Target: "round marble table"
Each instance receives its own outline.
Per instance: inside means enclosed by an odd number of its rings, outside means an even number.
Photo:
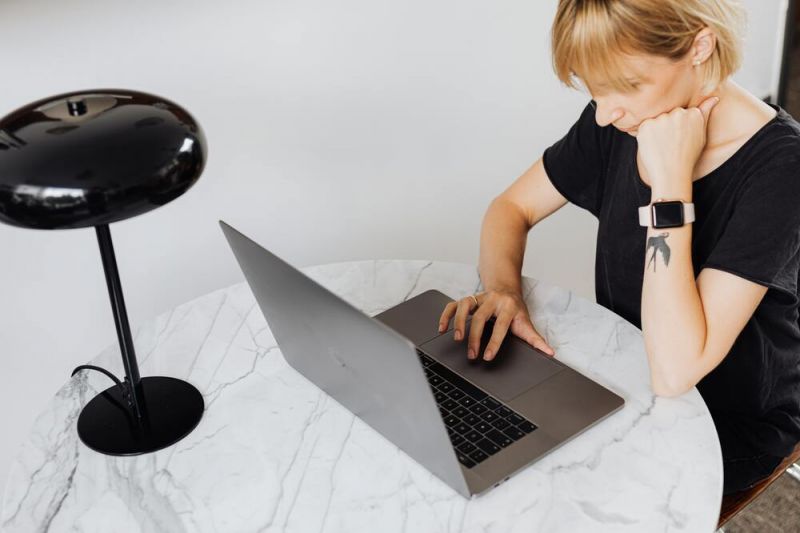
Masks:
[[[564,289],[525,277],[522,286],[535,325],[555,350],[557,358],[626,398],[626,407],[480,497],[465,499],[324,393],[286,363],[246,283],[219,290],[182,305],[139,328],[134,339],[143,375],[180,376],[198,387],[206,399],[206,412],[198,427],[187,438],[160,452],[134,457],[114,457],[97,454],[80,443],[75,422],[82,406],[111,382],[102,374],[84,371],[67,382],[38,417],[12,468],[5,492],[1,523],[4,531],[297,531],[387,532],[526,531],[714,531],[722,497],[722,463],[719,442],[707,408],[696,389],[678,398],[655,397],[650,390],[648,365],[641,332],[619,316]],[[455,299],[482,289],[475,266],[444,262],[375,260],[306,267],[302,271],[371,316],[432,287]],[[122,371],[117,346],[110,347],[93,361],[121,375]]]

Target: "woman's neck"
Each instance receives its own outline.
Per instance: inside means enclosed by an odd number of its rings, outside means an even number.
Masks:
[[[710,94],[696,97],[689,105],[697,105],[710,96],[717,96],[721,99],[713,108],[708,120],[706,150],[711,150],[742,139],[750,137],[776,114],[774,109],[744,89],[733,81],[729,79],[723,82]]]

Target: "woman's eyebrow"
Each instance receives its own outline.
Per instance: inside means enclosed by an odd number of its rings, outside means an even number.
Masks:
[[[644,81],[648,81],[644,77],[637,75],[633,75],[629,76],[623,76],[623,79],[630,82],[635,81],[640,79]],[[599,88],[603,88],[609,86],[608,82],[600,82],[598,83],[593,84],[593,85]]]

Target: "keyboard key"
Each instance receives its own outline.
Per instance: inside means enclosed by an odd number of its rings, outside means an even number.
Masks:
[[[494,421],[500,418],[495,412],[491,411],[487,411],[481,415],[482,420],[489,423]]]
[[[506,407],[502,406],[498,408],[495,411],[498,415],[502,417],[506,417],[511,414],[512,414],[512,411]]]
[[[463,442],[460,446],[457,447],[457,450],[465,454],[468,454],[477,449],[475,445],[471,443],[467,442]]]
[[[453,390],[453,385],[448,382],[443,382],[438,386],[438,390],[447,393]]]
[[[513,413],[505,418],[511,423],[515,425],[516,425],[524,421],[525,419],[516,413]]]
[[[488,395],[463,378],[439,363],[436,363],[431,366],[437,373],[455,386],[456,388],[461,390],[479,402]]]
[[[525,433],[529,433],[535,430],[538,426],[526,420],[520,424],[519,423],[516,427]]]
[[[513,443],[514,441],[506,435],[495,429],[493,429],[485,434],[486,439],[487,438],[499,446],[505,447]]]
[[[471,412],[472,412],[479,415],[487,411],[486,407],[478,403],[476,403],[470,407]],[[518,422],[514,422],[515,425]]]
[[[480,403],[488,408],[488,409],[493,410],[497,409],[497,408],[501,407],[501,404],[492,398],[490,397],[485,397]]]
[[[448,415],[444,420],[446,425],[451,427],[454,426],[460,422],[459,418],[453,415]]]
[[[465,407],[469,407],[475,404],[476,400],[470,396],[465,395],[464,397],[463,397],[458,400],[459,404]]]
[[[469,414],[468,410],[462,406],[458,406],[452,410],[452,413],[460,418],[463,418]]]
[[[447,395],[445,393],[439,392],[435,392],[434,395],[435,399],[437,403],[441,403],[445,400],[447,399]]]
[[[429,376],[428,380],[431,385],[436,386],[443,382],[443,378],[435,374],[430,376]]]
[[[498,452],[501,448],[497,445],[491,441],[485,438],[484,438],[475,443],[478,448],[479,448],[489,455],[491,455]]]
[[[477,431],[481,433],[485,433],[495,428],[489,425],[489,423],[483,422],[479,422],[479,423],[473,426],[473,428]]]
[[[451,427],[456,431],[456,433],[464,435],[465,434],[469,432],[472,428],[468,425],[462,422],[460,422]]]
[[[449,392],[448,395],[449,397],[457,400],[465,395],[465,394],[466,393],[459,389],[454,389]]]
[[[442,418],[444,418],[450,415],[450,411],[440,406],[439,408]]]
[[[463,416],[463,421],[467,424],[471,426],[473,426],[478,423],[480,422],[480,418],[476,415],[475,415],[471,413],[464,417]]]
[[[460,463],[464,465],[465,467],[470,468],[476,465],[477,463],[472,459],[468,456],[463,454],[458,453],[457,457]]]
[[[467,455],[477,463],[479,463],[488,458],[488,455],[486,454],[482,451],[478,449]]]
[[[443,407],[452,411],[453,410],[460,405],[456,401],[450,398],[443,394],[443,395],[446,399],[440,402]]]
[[[513,440],[517,440],[525,436],[524,432],[514,426],[507,427],[501,431],[508,436]]]
[[[453,434],[450,439],[453,446],[456,447],[460,445],[462,443],[466,442],[463,436],[457,434]]]
[[[475,430],[471,430],[467,432],[462,435],[470,442],[474,442],[472,443],[479,441],[483,438],[481,434]]]
[[[506,420],[502,418],[498,418],[498,419],[492,422],[491,423],[492,426],[498,429],[503,429],[512,425]]]

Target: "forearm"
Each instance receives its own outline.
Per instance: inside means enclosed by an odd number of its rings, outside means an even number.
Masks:
[[[482,223],[480,239],[479,273],[484,288],[488,290],[505,289],[521,294],[521,272],[527,237],[530,228],[521,212],[513,205],[499,197],[494,199],[487,210]]]
[[[653,390],[656,394],[670,396],[683,393],[692,385],[688,370],[695,367],[695,363],[702,353],[706,336],[705,316],[695,280],[691,254],[693,225],[689,223],[681,227],[657,229],[649,227],[647,231],[644,276],[641,301],[641,322],[645,346],[650,365]],[[692,202],[692,189],[690,180],[688,186],[670,190],[653,188],[651,202],[659,199]]]

